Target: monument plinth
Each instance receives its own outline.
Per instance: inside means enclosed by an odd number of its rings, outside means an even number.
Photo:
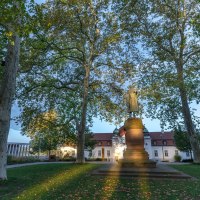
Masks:
[[[124,154],[124,158],[119,161],[119,164],[107,165],[100,168],[92,172],[93,175],[110,176],[116,176],[117,178],[120,176],[130,178],[154,178],[152,179],[159,178],[188,179],[192,179],[192,177],[183,173],[173,169],[168,166],[164,165],[160,165],[156,166],[156,162],[150,160],[148,154],[144,148],[144,138],[143,131],[144,127],[140,118],[136,118],[134,112],[138,112],[139,108],[137,100],[137,90],[131,87],[128,91],[124,96],[124,100],[126,100],[127,108],[128,108],[129,118],[125,122],[124,126],[119,129],[119,135],[121,136],[125,135],[127,148]]]
[[[128,118],[125,123],[124,126],[126,133],[125,135],[127,148],[125,152],[124,153],[124,158],[118,162],[120,163],[122,167],[140,167],[155,168],[156,166],[156,162],[149,160],[149,157],[147,152],[145,151],[144,146],[144,140],[143,129],[144,127],[140,118]]]

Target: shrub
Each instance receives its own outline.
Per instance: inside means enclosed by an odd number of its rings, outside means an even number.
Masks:
[[[49,161],[56,161],[56,155],[49,155]]]
[[[183,159],[182,162],[193,162],[193,159]]]
[[[91,161],[89,162],[93,161],[97,161],[96,158],[85,158],[86,161]]]
[[[32,157],[28,156],[30,157],[18,157],[10,156],[10,154],[7,158],[7,163],[8,165],[15,164],[30,163],[35,162],[39,162],[40,160],[38,158],[34,157],[30,156]]]
[[[104,159],[100,158],[87,158],[86,161],[107,161],[107,159],[105,157]]]
[[[169,162],[169,160],[162,160],[162,162]]]
[[[67,161],[65,162],[70,161],[76,161],[76,158],[71,156],[67,157],[59,158],[59,161]]]
[[[181,160],[181,156],[180,155],[176,155],[175,154],[174,159],[176,162],[180,162]]]

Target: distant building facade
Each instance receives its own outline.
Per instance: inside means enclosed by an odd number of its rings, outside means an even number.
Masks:
[[[75,146],[73,145],[64,145],[58,148],[58,149],[60,153],[58,156],[62,158],[72,157],[76,157],[77,154],[77,150]]]
[[[95,133],[93,137],[93,138],[96,142],[96,144],[92,152],[91,158],[100,158],[104,160],[113,161],[123,158],[123,153],[126,147],[125,142],[123,139],[112,133]]]
[[[30,147],[29,143],[20,143],[8,142],[7,145],[7,155],[17,157],[25,157],[29,156],[30,148]]]
[[[144,133],[144,147],[147,152],[148,152],[150,160],[151,159],[157,161],[164,161],[173,162],[174,160],[174,156],[176,155],[180,155],[182,159],[190,159],[191,157],[190,153],[188,152],[184,152],[180,151],[176,148],[173,136],[173,132],[148,132]],[[116,161],[123,158],[123,154],[126,148],[125,139],[125,137],[120,137],[115,133],[94,133],[93,139],[96,141],[96,145],[92,151],[91,158],[101,158],[102,160],[115,161]]]
[[[157,161],[165,161],[174,162],[174,155],[180,155],[182,160],[191,158],[190,152],[183,152],[178,150],[175,145],[174,139],[173,132],[144,132],[144,147],[148,154],[150,159]],[[126,148],[125,136],[120,137],[116,130],[112,133],[93,133],[93,139],[96,143],[92,151],[85,150],[85,157],[88,158],[95,159],[100,158],[98,159],[106,160],[112,162],[118,161],[118,160],[123,158],[123,154]],[[8,155],[16,157],[23,157],[30,156],[30,147],[29,143],[15,143],[9,142],[7,145],[7,151]],[[76,157],[77,151],[75,145],[64,145],[58,149],[60,152],[58,156],[62,158],[69,157]]]

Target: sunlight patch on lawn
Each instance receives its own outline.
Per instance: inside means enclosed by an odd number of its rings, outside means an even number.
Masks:
[[[105,200],[107,200],[111,199],[111,198],[117,187],[119,183],[119,171],[118,174],[115,174],[115,178],[111,177],[106,177],[105,182],[102,189],[102,193],[101,197],[103,197],[100,199]],[[112,171],[114,169],[114,165],[110,170]]]
[[[148,180],[150,179],[146,178],[142,178],[138,180],[139,191],[141,198],[142,199],[147,200],[151,199],[151,193],[149,185],[149,181]]]
[[[71,181],[76,178],[77,178],[87,170],[91,169],[91,166],[89,165],[78,165],[70,169],[65,169],[67,170],[50,178],[46,177],[48,178],[46,180],[42,182],[32,186],[24,191],[15,198],[16,199],[24,200],[31,199],[39,199],[41,195],[42,195],[51,191],[53,191],[57,189],[60,186],[66,184],[64,185],[70,184],[70,180]]]

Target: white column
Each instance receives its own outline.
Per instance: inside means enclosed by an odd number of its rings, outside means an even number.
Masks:
[[[16,144],[16,154],[15,152],[16,156],[17,158],[18,156],[19,150],[19,146],[20,145]]]
[[[23,144],[20,144],[20,149],[19,156],[22,157],[23,157]]]
[[[9,155],[10,148],[10,144],[7,144],[7,155]]]
[[[12,145],[13,144],[9,144],[9,155],[11,155]]]
[[[21,150],[22,146],[20,143],[18,146],[18,157],[21,157],[21,152],[22,148]]]
[[[11,154],[13,157],[14,153],[14,144],[12,144]]]
[[[29,144],[27,144],[26,147],[26,156],[29,156]]]
[[[24,148],[24,144],[21,145],[20,157],[23,157]]]
[[[26,144],[24,148],[24,155],[27,156],[28,156],[28,145]]]
[[[12,144],[9,144],[10,148],[9,146],[9,155],[11,155],[12,148]]]
[[[23,145],[22,150],[22,157],[25,157],[25,153],[26,149],[26,147],[25,149],[26,145]]]
[[[17,144],[14,144],[14,154],[13,154],[16,158],[17,156]]]
[[[15,156],[15,144],[13,144],[12,155],[13,156]]]

